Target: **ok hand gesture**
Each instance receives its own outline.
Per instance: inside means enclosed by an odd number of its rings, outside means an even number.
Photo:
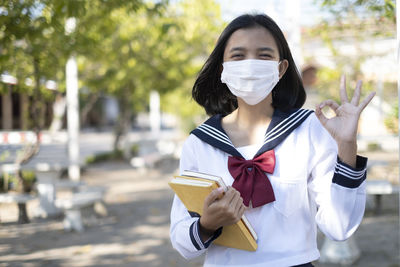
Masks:
[[[357,131],[359,118],[361,113],[370,102],[374,96],[375,92],[371,93],[360,103],[361,88],[362,82],[358,81],[351,101],[350,102],[347,95],[345,75],[341,76],[340,89],[340,93],[341,105],[332,100],[326,100],[324,101],[316,107],[316,115],[322,124],[338,144],[339,152],[339,158],[340,158],[350,165],[355,165],[355,159],[357,147],[356,144]],[[335,112],[336,116],[328,119],[322,112],[322,109],[326,106],[330,107]]]

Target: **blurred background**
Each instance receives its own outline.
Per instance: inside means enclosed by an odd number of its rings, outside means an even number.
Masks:
[[[400,266],[399,231],[399,199],[398,74],[396,30],[396,6],[394,0],[233,0],[130,0],[92,0],[11,0],[0,3],[0,266],[202,266],[202,258],[187,262],[174,251],[169,240],[169,213],[173,195],[167,183],[177,171],[181,145],[191,130],[207,118],[206,114],[191,98],[191,89],[198,72],[211,52],[220,33],[231,20],[244,13],[265,13],[273,18],[284,31],[307,92],[305,108],[314,109],[315,105],[328,98],[339,100],[339,80],[342,73],[346,74],[348,88],[355,88],[356,80],[363,79],[363,96],[374,90],[378,93],[363,113],[359,125],[358,143],[360,154],[368,157],[367,208],[363,222],[352,238],[342,243],[330,242],[321,233],[318,240],[322,256],[315,266]]]

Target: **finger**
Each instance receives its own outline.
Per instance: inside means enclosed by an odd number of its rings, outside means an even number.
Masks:
[[[357,83],[354,93],[353,97],[351,101],[351,104],[355,105],[353,106],[358,106],[361,94],[362,82],[360,79]]]
[[[230,186],[226,192],[224,197],[223,200],[224,201],[229,205],[232,201],[235,196],[237,191],[232,187]]]
[[[246,209],[246,207],[243,203],[243,205],[241,205],[238,214],[239,212],[240,219],[242,217]]]
[[[238,199],[234,210],[233,213],[233,214],[236,219],[235,219],[236,221],[240,220],[243,215],[244,212],[246,207],[245,206],[241,200],[239,199]]]
[[[373,98],[375,96],[376,92],[373,92],[371,93],[363,100],[359,106],[360,112],[368,105]]]
[[[243,200],[240,196],[240,193],[239,196],[234,198],[234,200],[230,203],[234,205],[235,213],[237,213],[242,205],[243,205]]]
[[[337,109],[341,106],[333,100],[328,99],[330,100],[326,100],[322,102],[321,102],[319,106],[321,110],[326,106],[330,107],[336,114]]]
[[[343,103],[347,103],[349,102],[346,89],[346,79],[345,75],[343,75],[341,76],[340,87],[340,94],[341,102]]]
[[[315,113],[317,117],[323,126],[324,125],[326,124],[328,120],[324,114],[323,114],[321,109],[321,105],[317,105],[316,108]]]
[[[223,192],[223,188],[222,187],[218,187],[220,188],[215,189],[205,198],[204,202],[206,206],[210,206],[213,202],[222,196]]]

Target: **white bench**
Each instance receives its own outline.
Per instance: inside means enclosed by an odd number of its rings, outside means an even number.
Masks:
[[[0,203],[17,203],[19,210],[18,223],[29,223],[29,219],[25,208],[25,212],[23,212],[23,210],[21,206],[21,204],[25,204],[30,201],[37,198],[38,197],[29,194],[19,193],[14,193],[11,192],[7,193],[1,193],[0,196]]]
[[[31,200],[35,199],[38,197],[29,194],[13,193],[1,193],[0,196],[0,203],[26,203]]]
[[[87,207],[94,206],[94,204],[98,202],[102,202],[105,190],[103,188],[89,187],[83,187],[80,192],[73,193],[70,197],[56,199],[55,204],[59,209],[63,210],[65,215],[63,223],[64,227],[64,230],[69,231],[74,230],[78,232],[84,231],[84,225],[82,215],[82,209]]]
[[[381,205],[382,196],[385,195],[389,195],[398,192],[398,187],[392,185],[389,181],[385,180],[367,180],[366,183],[366,189],[367,195],[371,195],[374,196],[374,211],[377,215],[378,214],[380,213],[382,208]],[[371,201],[367,199],[367,204]]]

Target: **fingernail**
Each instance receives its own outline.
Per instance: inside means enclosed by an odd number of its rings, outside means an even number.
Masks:
[[[217,188],[218,193],[222,193],[224,191],[223,187],[218,187],[220,188]]]

